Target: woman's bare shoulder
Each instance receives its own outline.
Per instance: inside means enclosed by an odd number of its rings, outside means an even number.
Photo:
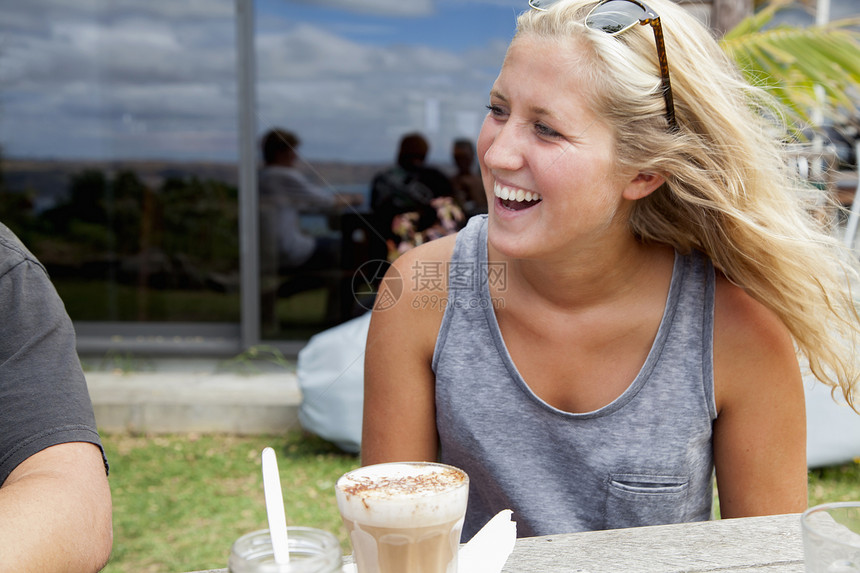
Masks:
[[[715,313],[715,330],[725,342],[734,346],[743,346],[751,344],[759,350],[763,347],[791,345],[789,331],[774,311],[753,297],[745,290],[718,273],[716,284]]]
[[[372,331],[383,329],[389,332],[410,332],[412,337],[423,340],[428,348],[441,323],[447,297],[447,271],[454,247],[455,235],[450,235],[424,244],[407,251],[395,260],[387,271],[377,294],[371,326]]]
[[[759,392],[768,393],[785,389],[785,385],[794,385],[799,378],[799,366],[794,344],[788,328],[774,311],[722,275],[717,276],[714,318],[714,369],[717,398],[729,398],[749,392]]]
[[[452,255],[457,235],[449,235],[444,237],[430,241],[407,251],[395,260],[389,273],[398,277],[403,281],[404,296],[420,296],[430,290],[443,294],[447,294],[447,271]]]

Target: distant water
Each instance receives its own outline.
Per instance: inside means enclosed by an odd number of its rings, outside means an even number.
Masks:
[[[326,235],[332,233],[328,223],[328,216],[321,214],[305,214],[300,217],[300,224],[303,230],[312,235]],[[360,193],[364,195],[365,199],[361,205],[353,207],[359,211],[369,210],[370,183],[354,183],[327,187],[327,190],[333,193]]]
[[[369,206],[370,188],[370,182],[365,183],[356,183],[333,186],[334,191],[342,193],[362,193],[365,197],[365,203],[361,207],[365,207]]]

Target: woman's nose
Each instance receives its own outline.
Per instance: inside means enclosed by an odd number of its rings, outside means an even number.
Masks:
[[[497,170],[514,171],[522,167],[524,163],[522,151],[522,142],[516,131],[515,127],[510,121],[499,127],[493,135],[491,142],[484,155],[484,162],[489,168]]]

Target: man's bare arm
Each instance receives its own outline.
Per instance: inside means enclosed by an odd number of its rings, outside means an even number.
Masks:
[[[112,544],[111,496],[101,453],[98,447],[90,443],[74,442],[52,446],[35,454],[17,466],[0,488],[0,563],[4,572],[75,573],[96,572],[103,568],[109,557]]]

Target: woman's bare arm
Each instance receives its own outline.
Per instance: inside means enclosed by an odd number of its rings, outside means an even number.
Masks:
[[[807,506],[806,430],[804,390],[794,345],[786,327],[772,312],[724,279],[719,279],[717,289],[715,320],[715,391],[719,416],[714,425],[714,452],[721,514],[724,518],[800,512]]]
[[[435,421],[435,379],[430,366],[446,299],[447,271],[455,236],[450,236],[427,243],[402,255],[388,272],[380,290],[390,289],[397,302],[382,304],[383,298],[379,296],[371,321],[365,356],[365,390],[361,456],[363,464],[397,461],[435,461],[438,453],[438,437]],[[434,282],[432,288],[420,278],[427,269],[436,272],[442,269],[443,283]]]

